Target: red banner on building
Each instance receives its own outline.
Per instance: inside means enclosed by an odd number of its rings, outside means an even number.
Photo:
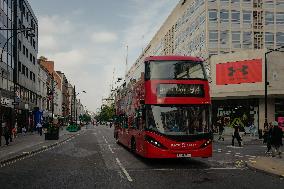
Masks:
[[[243,83],[249,83],[262,82],[262,59],[254,59],[252,60],[247,60],[234,62],[222,63],[216,65],[216,85],[238,84]]]

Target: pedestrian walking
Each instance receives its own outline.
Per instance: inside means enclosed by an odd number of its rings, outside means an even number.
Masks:
[[[25,127],[23,125],[22,130],[22,134],[25,135],[27,131]]]
[[[272,124],[273,127],[271,129],[271,145],[273,149],[272,152],[272,157],[274,157],[278,154],[281,159],[281,146],[283,145],[282,140],[283,133],[282,129],[278,126],[278,122],[277,121],[273,121]]]
[[[242,146],[241,143],[242,140],[239,133],[239,125],[238,125],[234,127],[234,132],[232,136],[232,146],[234,146],[234,141],[236,138],[240,147]]]
[[[218,120],[217,125],[219,133],[219,137],[218,140],[221,140],[221,138],[224,142],[224,135],[223,137],[224,127],[224,121],[223,123],[222,118]]]
[[[9,144],[9,140],[10,134],[9,129],[7,123],[8,122],[4,122],[2,123],[3,131],[3,135],[5,139],[7,147]]]
[[[1,119],[0,132],[0,147],[2,144],[2,136],[3,130],[2,125],[2,121]]]
[[[271,134],[272,130],[272,126],[271,121],[268,126],[267,128],[266,126],[265,132],[266,132],[265,136],[266,134],[266,138],[265,141],[266,139],[267,149],[266,153],[269,153],[271,149],[271,144],[272,132]]]
[[[41,137],[42,135],[42,124],[41,123],[37,123],[36,127],[38,131],[38,133]]]

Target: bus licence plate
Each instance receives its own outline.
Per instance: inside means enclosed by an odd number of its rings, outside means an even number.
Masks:
[[[191,157],[191,154],[177,154],[178,159],[180,157]]]

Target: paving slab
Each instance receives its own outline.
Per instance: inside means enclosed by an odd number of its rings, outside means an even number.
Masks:
[[[271,174],[282,177],[284,177],[284,160],[283,158],[275,157],[267,157],[261,156],[263,157],[256,157],[254,160],[247,162],[247,166],[250,168],[258,170],[266,173]]]
[[[62,141],[67,140],[73,136],[77,134],[78,133],[70,133],[64,129],[59,131],[59,140],[45,140],[44,134],[41,136],[35,133],[28,133],[24,135],[18,135],[18,137],[14,139],[13,140],[8,146],[4,145],[0,146],[0,162],[4,162],[14,158],[17,157],[45,148],[52,146],[52,145],[60,143]]]

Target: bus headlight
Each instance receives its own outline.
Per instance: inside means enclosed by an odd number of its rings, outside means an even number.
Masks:
[[[145,141],[146,141],[155,146],[162,149],[168,149],[166,147],[159,142],[153,138],[147,135],[144,137]]]
[[[212,140],[210,139],[208,140],[200,146],[200,148],[204,148],[208,146],[208,145],[212,143]]]

